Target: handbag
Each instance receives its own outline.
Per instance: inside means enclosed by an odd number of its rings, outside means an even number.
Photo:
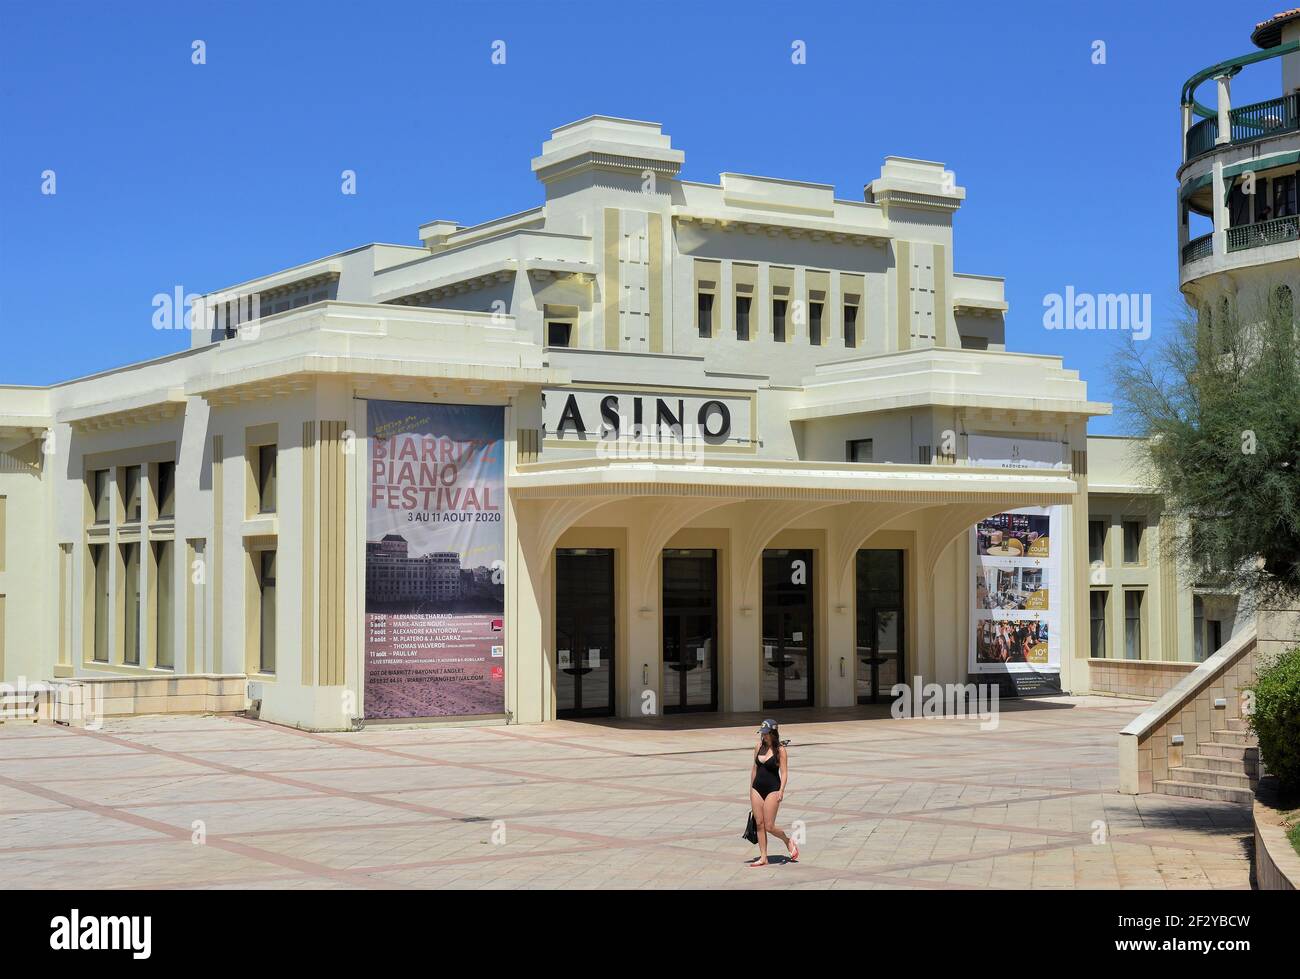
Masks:
[[[756,821],[752,810],[748,817],[747,825],[742,837],[752,844],[757,844],[757,832]]]

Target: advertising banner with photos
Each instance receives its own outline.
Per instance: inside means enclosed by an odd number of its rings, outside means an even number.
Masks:
[[[972,631],[969,650],[970,673],[1017,675],[1026,681],[1049,674],[1056,683],[1060,670],[1061,537],[1063,516],[1061,507],[1028,507],[996,514],[980,522],[972,531]]]
[[[404,718],[497,714],[505,712],[504,653],[504,407],[369,401],[368,406],[368,498],[366,532],[365,717]]]

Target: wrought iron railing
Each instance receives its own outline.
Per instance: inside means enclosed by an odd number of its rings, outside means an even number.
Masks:
[[[1215,145],[1218,135],[1218,120],[1214,118],[1208,118],[1197,123],[1188,130],[1186,138],[1186,159],[1191,159],[1211,150]]]
[[[1182,263],[1186,264],[1211,255],[1213,251],[1213,232],[1191,240],[1182,249]]]
[[[1288,241],[1300,240],[1300,215],[1292,215],[1262,222],[1234,227],[1227,229],[1227,252],[1233,252]]]
[[[1229,111],[1230,142],[1235,144],[1248,142],[1281,133],[1300,130],[1300,93],[1293,93],[1286,96],[1234,108]],[[1191,159],[1213,149],[1219,135],[1218,118],[1208,118],[1197,123],[1188,130],[1186,141],[1186,159]]]

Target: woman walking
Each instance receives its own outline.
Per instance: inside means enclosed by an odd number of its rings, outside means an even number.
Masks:
[[[798,861],[799,847],[776,824],[776,817],[788,780],[789,771],[787,750],[781,743],[776,720],[765,719],[758,732],[760,738],[751,772],[750,800],[756,824],[760,854],[758,859],[750,863],[751,867],[768,866],[767,839],[769,833],[781,840],[789,851],[791,861]]]

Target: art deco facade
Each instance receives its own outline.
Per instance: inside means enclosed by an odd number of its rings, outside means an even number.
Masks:
[[[538,207],[469,227],[441,218],[420,226],[420,245],[366,244],[207,296],[188,350],[47,388],[0,387],[0,561],[4,678],[244,676],[264,718],[319,729],[347,728],[365,714],[364,635],[367,594],[404,602],[421,590],[483,585],[490,568],[443,568],[437,555],[408,554],[404,538],[366,541],[364,432],[371,400],[504,406],[506,447],[504,680],[507,718],[536,723],[568,711],[636,715],[652,709],[744,710],[885,700],[894,680],[966,681],[973,626],[971,526],[1008,508],[1060,506],[1060,682],[1065,691],[1088,691],[1090,654],[1192,657],[1180,631],[1191,605],[1172,568],[1159,565],[1160,507],[1132,482],[1120,443],[1104,445],[1092,466],[1087,421],[1109,411],[1060,358],[1006,350],[1002,279],[959,270],[952,223],[967,194],[941,163],[891,157],[851,200],[824,184],[726,173],[714,184],[680,179],[684,155],[654,123],[595,116],[556,129],[532,163],[543,197]],[[1038,469],[992,465],[971,446],[1031,444],[1050,458]],[[1092,590],[1102,584],[1143,594],[1101,610],[1101,646]],[[1235,262],[1217,237],[1209,262]],[[1091,526],[1089,492],[1105,505]]]

